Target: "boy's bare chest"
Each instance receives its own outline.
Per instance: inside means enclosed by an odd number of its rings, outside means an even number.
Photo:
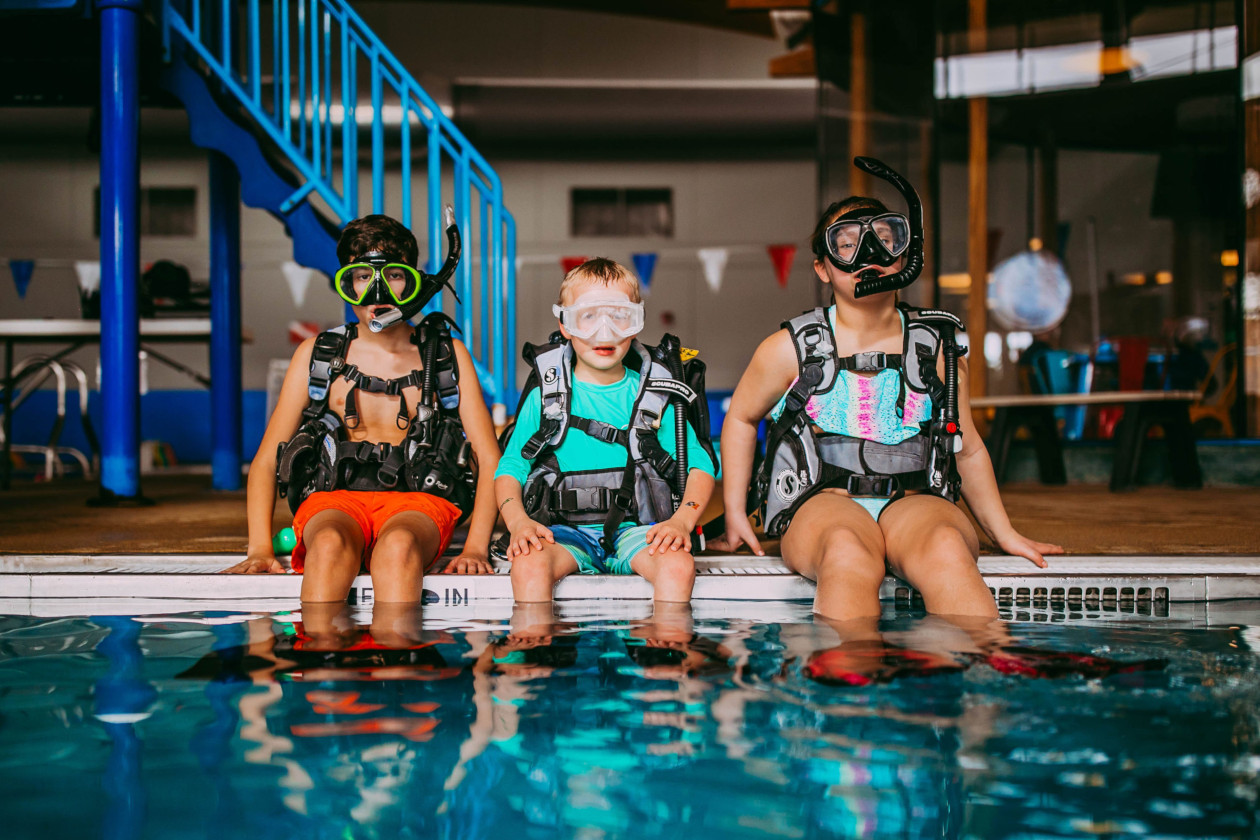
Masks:
[[[405,384],[399,393],[372,392],[363,387],[356,387],[344,377],[339,376],[330,386],[328,407],[344,421],[349,439],[398,444],[404,439],[408,422],[415,414],[416,407],[421,398],[421,388]],[[360,351],[352,342],[346,357],[346,363],[356,367],[365,376],[373,376],[385,381],[405,378],[423,367],[419,354],[414,349],[408,354],[398,354]],[[349,418],[347,414],[352,387],[353,391],[353,412]]]

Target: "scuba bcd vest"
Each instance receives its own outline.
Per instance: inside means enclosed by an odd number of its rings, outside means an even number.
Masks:
[[[845,488],[851,495],[899,498],[907,491],[924,491],[955,501],[961,485],[953,459],[962,446],[957,404],[957,361],[961,348],[955,334],[964,330],[962,322],[948,311],[917,309],[899,302],[905,323],[902,354],[866,352],[843,358],[836,357],[836,342],[825,309],[817,308],[782,324],[791,335],[798,359],[798,378],[786,396],[783,412],[768,430],[765,458],[755,473],[751,509],[765,503],[764,530],[770,537],[783,534],[800,505],[824,488]],[[901,384],[897,413],[902,414],[907,389],[930,396],[933,416],[922,424],[919,434],[893,445],[817,430],[804,408],[812,395],[830,392],[841,371],[876,372],[886,369],[898,370]],[[945,355],[945,381],[937,375],[937,357]]]
[[[458,366],[451,337],[452,320],[439,312],[422,319],[410,339],[422,355],[423,369],[400,378],[387,380],[365,374],[345,361],[350,342],[357,336],[357,324],[345,324],[317,335],[311,357],[308,390],[310,399],[296,435],[280,447],[277,458],[278,491],[294,512],[311,492],[341,489],[371,491],[397,490],[429,493],[446,499],[461,510],[461,521],[471,513],[476,486],[476,463],[459,419]],[[396,445],[349,440],[346,430],[359,424],[355,397],[357,389],[399,397],[398,427],[408,431],[403,442]],[[328,407],[330,385],[340,377],[352,383],[346,396],[344,421]],[[409,386],[421,388],[421,398],[410,421],[402,390]]]
[[[529,516],[542,524],[603,525],[603,545],[610,550],[620,525],[627,520],[647,524],[669,519],[678,508],[685,486],[688,472],[686,426],[690,422],[701,445],[716,466],[717,461],[710,439],[708,407],[704,388],[705,364],[693,356],[685,361],[678,338],[667,333],[657,346],[645,346],[633,339],[625,364],[639,372],[639,386],[628,426],[625,430],[599,420],[572,415],[573,347],[556,332],[546,346],[526,344],[522,355],[533,368],[523,391],[518,416],[525,397],[536,386],[542,399],[540,429],[522,446],[521,456],[534,463],[523,487],[522,502]],[[555,453],[572,428],[598,439],[627,448],[626,466],[561,473]],[[675,456],[671,456],[656,438],[666,407],[672,402],[675,407]]]

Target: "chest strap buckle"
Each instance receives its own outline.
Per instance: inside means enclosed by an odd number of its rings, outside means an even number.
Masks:
[[[898,485],[896,476],[878,475],[867,475],[853,474],[848,477],[846,490],[852,496],[866,496],[889,497],[897,493]]]

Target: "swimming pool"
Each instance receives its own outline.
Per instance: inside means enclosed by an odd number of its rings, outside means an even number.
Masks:
[[[518,610],[510,620],[388,608],[85,617],[0,616],[0,794],[7,838],[92,837],[338,838],[1077,837],[1255,837],[1260,774],[1260,602],[1233,603],[1225,613],[1174,616],[1021,614],[997,631],[907,612],[887,612],[880,625],[832,625],[812,619],[803,605],[716,604],[649,615],[647,606],[609,610],[606,603],[563,605],[559,615]]]

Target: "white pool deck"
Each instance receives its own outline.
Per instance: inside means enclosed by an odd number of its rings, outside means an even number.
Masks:
[[[1223,556],[1067,556],[1051,558],[1050,568],[1039,569],[1021,557],[983,556],[979,562],[981,572],[1000,604],[1137,604],[1260,599],[1260,555]],[[128,599],[215,602],[293,602],[298,598],[301,580],[297,575],[221,575],[216,573],[242,559],[239,555],[0,555],[0,598],[7,602],[18,600]],[[780,558],[733,555],[698,558],[694,601],[812,601],[815,584],[786,569]],[[491,602],[511,604],[512,598],[507,566],[502,564],[493,576],[426,575],[424,582],[427,603],[452,607]],[[555,592],[556,601],[597,600],[650,601],[651,585],[637,576],[573,576],[560,581]],[[906,584],[889,576],[881,589],[881,598],[908,602],[914,595]],[[355,580],[349,601],[360,605],[372,603],[371,579],[362,575]]]

